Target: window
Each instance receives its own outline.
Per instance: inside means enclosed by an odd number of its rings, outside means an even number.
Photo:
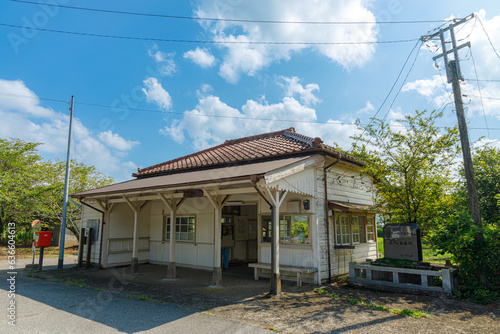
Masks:
[[[366,238],[367,242],[371,241],[375,241],[374,234],[373,218],[372,217],[368,217],[367,219],[366,230]]]
[[[340,245],[343,245],[350,244],[350,236],[349,221],[348,216],[336,216],[336,243]]]
[[[261,217],[262,223],[262,242],[271,242],[272,222],[272,217],[270,216],[263,216]]]
[[[177,241],[194,241],[195,229],[195,217],[191,216],[182,216],[180,217],[176,217],[176,226],[175,233],[176,237],[175,237]],[[164,240],[170,240],[170,217],[164,217],[165,230],[164,228],[165,233]]]
[[[351,227],[352,231],[352,240],[353,244],[361,243],[360,242],[360,229],[359,218],[357,217],[352,217]]]
[[[279,233],[280,237],[280,244],[310,244],[309,231],[309,216],[305,215],[280,215]],[[262,242],[271,242],[272,220],[272,216],[262,216]]]

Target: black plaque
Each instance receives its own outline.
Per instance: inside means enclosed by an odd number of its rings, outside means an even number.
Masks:
[[[421,230],[416,224],[410,223],[406,223],[404,224],[386,224],[383,229],[384,247],[384,256],[387,258],[416,261],[422,261]]]

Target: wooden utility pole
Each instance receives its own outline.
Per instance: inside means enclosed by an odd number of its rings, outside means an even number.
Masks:
[[[464,165],[470,209],[472,218],[476,226],[482,227],[477,190],[475,182],[473,165],[471,156],[468,132],[464,112],[460,84],[459,80],[463,80],[459,61],[458,50],[465,47],[471,47],[470,42],[464,43],[458,46],[456,41],[454,27],[462,24],[475,17],[475,14],[471,14],[460,20],[455,21],[447,27],[441,29],[437,32],[430,35],[422,36],[421,40],[425,42],[439,36],[441,43],[442,53],[434,57],[434,61],[443,56],[444,59],[448,82],[452,84],[456,113],[458,121]],[[446,32],[449,32],[452,48],[447,50],[445,35]],[[452,53],[454,57],[453,61],[448,58]],[[482,238],[482,233],[479,237]]]
[[[451,60],[448,64],[450,74],[454,97],[455,106],[459,129],[464,165],[465,173],[467,184],[467,189],[472,218],[474,222],[478,227],[482,227],[478,196],[475,180],[470,148],[467,126],[464,114],[464,112],[461,92],[456,65],[456,60]]]

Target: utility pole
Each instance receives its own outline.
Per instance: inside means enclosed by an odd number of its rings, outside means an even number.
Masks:
[[[474,175],[474,171],[471,156],[468,132],[464,112],[460,84],[459,80],[464,80],[461,71],[458,54],[458,50],[468,46],[471,47],[470,42],[465,43],[457,46],[454,28],[459,25],[462,24],[475,17],[473,13],[460,20],[455,21],[447,27],[442,29],[431,35],[422,36],[421,39],[424,42],[430,40],[439,35],[443,52],[432,59],[436,60],[443,56],[448,82],[452,84],[456,113],[458,121],[464,164],[468,195],[472,218],[476,226],[482,227],[477,190]],[[446,31],[449,31],[452,47],[451,49],[447,50],[445,36]],[[449,54],[453,54],[454,60],[449,60]]]
[[[69,184],[69,179],[70,157],[70,149],[71,139],[72,125],[74,105],[74,96],[71,96],[70,109],[69,131],[68,136],[67,156],[65,178],[65,183],[63,204],[62,219],[60,231],[59,254],[58,265],[58,269],[63,269],[64,254],[65,240],[65,234],[67,214],[67,207]]]

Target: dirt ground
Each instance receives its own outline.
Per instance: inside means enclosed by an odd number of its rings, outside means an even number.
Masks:
[[[29,274],[39,278],[95,289],[97,293],[104,294],[109,298],[116,294],[152,302],[163,302],[198,311],[208,315],[236,320],[281,332],[292,333],[469,333],[500,333],[500,309],[497,305],[483,306],[448,298],[371,291],[352,287],[339,283],[323,286],[323,288],[344,298],[353,298],[393,308],[425,311],[430,318],[419,318],[407,317],[385,311],[374,310],[313,291],[317,286],[308,285],[301,287],[296,287],[293,282],[283,282],[283,297],[279,300],[266,297],[269,287],[269,280],[263,279],[255,282],[248,268],[230,268],[223,273],[223,288],[209,288],[212,272],[181,268],[177,268],[177,281],[168,281],[163,279],[166,275],[166,266],[148,265],[140,265],[138,274],[132,274],[128,267],[102,270],[81,270],[76,268],[57,271],[47,271]]]

